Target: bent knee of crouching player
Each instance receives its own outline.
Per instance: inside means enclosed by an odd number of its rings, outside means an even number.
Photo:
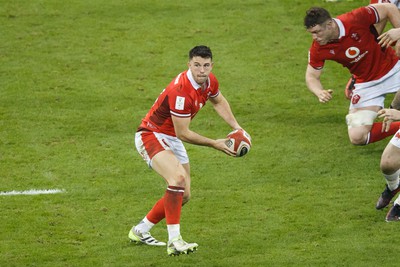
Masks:
[[[348,126],[348,131],[350,142],[355,145],[366,145],[368,141],[369,133],[374,121],[377,116],[377,112],[369,110],[358,110],[357,112],[351,113],[346,116],[346,122]]]

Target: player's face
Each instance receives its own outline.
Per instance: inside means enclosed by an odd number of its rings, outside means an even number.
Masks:
[[[194,57],[188,62],[188,66],[192,73],[195,81],[200,85],[204,84],[207,80],[209,75],[211,72],[213,65],[213,61],[212,63],[211,58],[204,58],[197,56],[195,57]]]
[[[334,39],[334,28],[332,27],[333,21],[329,21],[322,24],[321,25],[317,25],[311,28],[307,29],[308,32],[312,34],[312,38],[321,45],[325,45],[326,44],[330,41]]]

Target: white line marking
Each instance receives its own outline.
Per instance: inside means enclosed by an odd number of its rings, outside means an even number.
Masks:
[[[62,193],[67,192],[63,189],[50,189],[42,190],[30,189],[32,190],[20,191],[14,191],[0,192],[0,196],[20,195],[34,195],[47,194],[51,194]]]

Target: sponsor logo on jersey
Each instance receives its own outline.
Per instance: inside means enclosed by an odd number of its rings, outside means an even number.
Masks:
[[[360,54],[360,50],[356,47],[351,47],[347,49],[345,53],[347,57],[353,59],[351,58],[355,58]]]
[[[352,61],[349,63],[355,63],[362,59],[364,56],[368,54],[368,51],[364,52],[363,54],[361,54]]]

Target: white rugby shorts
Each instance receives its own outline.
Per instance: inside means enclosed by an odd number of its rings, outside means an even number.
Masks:
[[[359,108],[371,106],[379,106],[383,108],[384,106],[385,95],[389,93],[396,93],[400,88],[400,61],[398,61],[396,65],[384,76],[377,80],[368,82],[355,84],[355,88],[353,92],[352,98],[350,102],[350,110],[355,108]]]
[[[151,168],[151,162],[153,157],[158,153],[165,150],[171,150],[178,159],[181,164],[185,164],[189,163],[189,159],[185,148],[182,141],[176,137],[160,133],[154,132],[138,131],[135,135],[135,145],[137,150],[142,157]]]

